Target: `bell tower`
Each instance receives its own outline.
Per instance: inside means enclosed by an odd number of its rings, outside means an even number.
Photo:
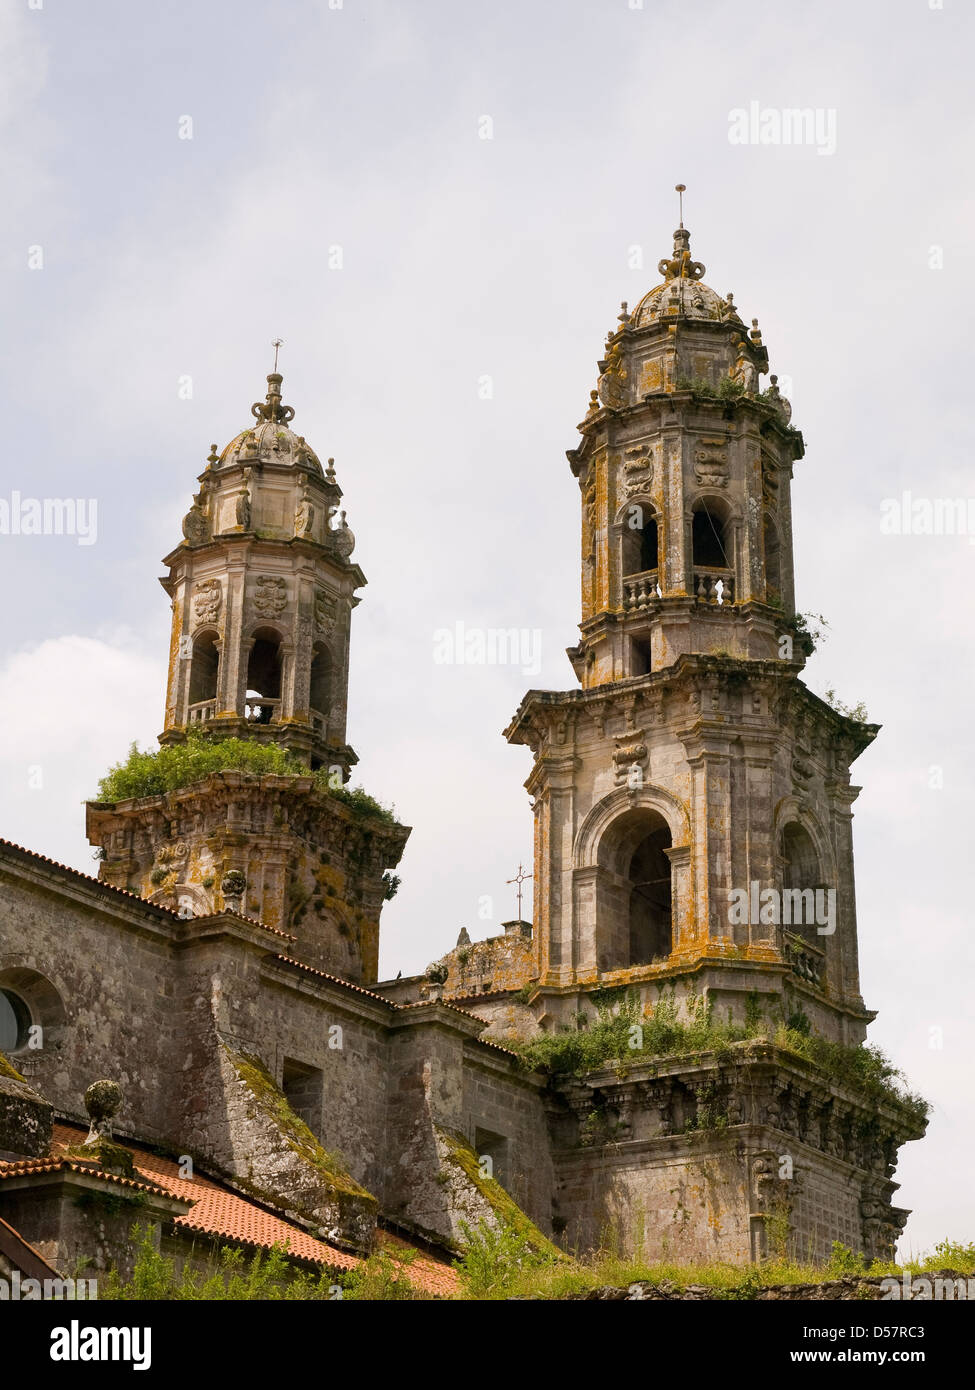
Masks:
[[[255,424],[237,435],[218,457],[214,446],[183,524],[184,542],[164,559],[170,572],[161,582],[172,600],[173,621],[163,743],[181,740],[193,726],[204,726],[221,737],[249,737],[283,744],[314,769],[328,765],[345,776],[358,759],[346,742],[350,615],[365,577],[351,558],[355,540],[338,505],[342,495],[331,458],[325,470],[305,439],[290,429],[295,410],[281,401],[282,376],[270,373],[266,399],[251,406]]]
[[[582,637],[569,656],[584,689],[670,667],[682,653],[723,650],[743,658],[776,659],[783,618],[791,617],[794,604],[790,492],[793,463],[803,455],[802,436],[790,426],[791,406],[778,392],[776,379],[761,393],[758,380],[768,369],[768,357],[756,319],[746,331],[730,292],[724,299],[703,283],[704,266],[690,258],[690,233],[681,225],[674,235],[673,255],[659,262],[664,282],[644,296],[631,315],[625,303],[599,363],[600,377],[581,430],[584,442],[568,455],[582,495]]]
[[[664,279],[629,312],[625,304],[599,361],[599,378],[569,461],[580,488],[582,609],[579,643],[567,652],[581,688],[567,693],[529,691],[505,735],[532,748],[536,762],[527,786],[534,798],[537,966],[552,1018],[571,1017],[581,992],[625,983],[652,1000],[658,984],[706,996],[739,1016],[756,985],[788,1015],[802,1013],[825,1035],[848,1044],[861,1041],[870,1015],[860,996],[853,870],[850,764],[875,736],[878,727],[845,717],[809,691],[799,678],[811,644],[794,608],[791,478],[804,443],[774,378],[761,390],[769,359],[756,319],[747,330],[731,295],[720,296],[703,281],[705,267],[691,258],[689,231],[681,223],[658,270]],[[803,919],[773,911],[761,894],[795,891]]]
[[[774,375],[762,390],[769,360],[756,319],[746,328],[732,296],[707,287],[682,219],[656,285],[610,331],[570,466],[581,493],[581,617],[579,642],[567,651],[580,686],[568,691],[529,690],[504,734],[534,754],[528,781],[534,814],[535,960],[523,1027],[548,1031],[583,1028],[596,1010],[628,1008],[632,1020],[679,1018],[736,1024],[749,1041],[692,1055],[633,1054],[566,1082],[552,1111],[562,1214],[570,1244],[597,1240],[606,1212],[631,1210],[648,1257],[759,1259],[769,1251],[769,1230],[788,1232],[794,1253],[826,1259],[833,1239],[872,1255],[888,1255],[908,1213],[892,1206],[897,1146],[924,1133],[918,1105],[888,1096],[881,1105],[866,1085],[843,1084],[808,1058],[817,1044],[856,1065],[871,1013],[860,994],[853,859],[851,766],[879,729],[818,699],[800,679],[812,642],[794,608],[791,476],[805,449]]]
[[[227,766],[171,791],[112,804],[88,803],[87,836],[101,851],[100,878],[194,917],[232,909],[294,937],[286,951],[323,970],[363,984],[377,980],[380,911],[397,886],[388,871],[399,862],[409,831],[369,798],[343,789],[356,758],[346,735],[351,614],[366,578],[351,558],[356,540],[347,523],[331,458],[324,469],[314,450],[289,427],[295,410],[282,403],[282,378],[277,369],[268,375],[266,399],[251,406],[253,422],[218,453],[214,445],[182,527],[183,541],[164,558],[169,571],[161,582],[171,601],[172,624],[162,745],[176,746],[200,736],[218,750],[234,739],[273,744],[294,754],[308,774],[256,775]]]

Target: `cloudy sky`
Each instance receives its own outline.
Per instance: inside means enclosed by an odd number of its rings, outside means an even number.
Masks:
[[[500,733],[527,687],[568,688],[578,615],[578,491],[567,466],[607,328],[652,285],[676,223],[675,182],[688,184],[684,216],[709,283],[761,322],[773,369],[786,379],[808,450],[794,482],[798,606],[827,615],[832,635],[806,668],[810,686],[865,705],[885,729],[857,765],[858,900],[864,997],[880,1014],[870,1032],[935,1104],[929,1137],[903,1152],[899,1202],[914,1209],[904,1249],[975,1237],[971,1184],[974,958],[972,942],[973,535],[884,534],[882,501],[971,496],[969,318],[972,308],[972,14],[960,0],[827,0],[712,4],[697,0],[496,0],[479,6],[440,0],[4,0],[0,9],[3,339],[6,431],[0,497],[77,497],[97,502],[97,538],[0,535],[5,631],[0,660],[0,834],[92,872],[80,803],[132,740],[151,745],[162,724],[169,607],[157,580],[208,451],[247,425],[280,335],[286,399],[319,455],[334,455],[368,585],[354,618],[350,726],[363,784],[413,826],[398,896],[384,912],[383,974],[419,971],[467,926],[476,939],[515,913],[509,878],[532,855],[527,750],[507,747]],[[541,632],[540,671],[434,663],[433,631],[457,623]],[[823,138],[806,144],[734,143],[735,111],[818,110]]]

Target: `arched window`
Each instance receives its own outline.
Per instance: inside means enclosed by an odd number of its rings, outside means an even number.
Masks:
[[[780,839],[780,853],[784,861],[782,917],[786,929],[820,947],[824,944],[822,935],[818,932],[816,918],[817,910],[816,889],[822,889],[824,881],[817,851],[809,832],[799,822],[790,822],[783,828]]]
[[[331,705],[332,664],[330,651],[323,644],[319,643],[314,646],[311,668],[309,704],[312,710],[322,715],[327,715]]]
[[[279,634],[272,629],[259,629],[255,634],[248,661],[246,715],[257,723],[269,723],[276,712],[281,693],[281,640]]]
[[[646,504],[632,503],[624,509],[622,521],[622,556],[624,577],[656,570],[658,566],[658,525],[655,515]]]
[[[194,705],[216,699],[219,661],[216,633],[206,632],[198,635],[194,640],[190,679],[189,704]]]
[[[599,846],[596,913],[597,929],[597,961],[600,971],[611,971],[665,960],[672,952],[672,889],[671,866],[666,850],[672,845],[670,830],[664,818],[656,811],[638,808],[623,813],[607,830]]]
[[[781,598],[781,583],[780,546],[777,529],[770,517],[766,513],[763,525],[765,564],[766,590],[768,598]]]
[[[23,999],[13,991],[6,989],[0,989],[0,1051],[11,1053],[17,1051],[26,1046],[32,1022],[31,1012]]]
[[[694,566],[707,569],[731,569],[727,529],[726,523],[719,510],[712,504],[702,501],[695,505],[692,517],[692,553]]]

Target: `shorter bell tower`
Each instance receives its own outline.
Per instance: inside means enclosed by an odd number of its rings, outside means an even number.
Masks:
[[[171,600],[172,622],[164,728],[159,742],[170,747],[201,737],[217,747],[236,739],[276,745],[304,764],[308,774],[258,775],[228,767],[164,793],[114,804],[88,803],[87,837],[102,850],[101,879],[192,916],[233,909],[295,937],[288,951],[318,968],[360,983],[377,980],[380,911],[396,886],[388,871],[399,862],[409,831],[369,798],[343,789],[357,758],[346,735],[351,614],[366,578],[351,558],[356,540],[346,521],[332,459],[324,469],[314,450],[290,428],[295,411],[282,403],[282,375],[269,373],[266,399],[251,406],[253,421],[218,454],[214,445],[183,523],[183,541],[164,558],[169,572],[160,580]]]
[[[325,471],[313,449],[289,427],[295,411],[282,403],[280,373],[269,373],[266,399],[251,406],[255,424],[237,435],[218,457],[214,445],[191,508],[183,522],[184,542],[165,558],[170,573],[160,581],[172,600],[173,622],[163,742],[179,741],[194,726],[206,725],[221,737],[250,737],[285,745],[313,769],[326,765],[341,770],[343,778],[358,759],[346,741],[350,616],[366,577],[350,558],[356,541],[339,506],[342,495],[331,458]]]

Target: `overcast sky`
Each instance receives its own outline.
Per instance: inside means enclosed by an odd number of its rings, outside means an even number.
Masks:
[[[170,608],[157,581],[207,454],[248,424],[280,335],[285,400],[319,456],[333,455],[368,584],[353,620],[349,730],[363,784],[413,826],[398,896],[383,912],[382,974],[413,973],[453,944],[462,925],[483,938],[515,913],[509,877],[532,856],[528,750],[507,747],[500,734],[527,687],[570,688],[579,614],[578,493],[563,452],[575,444],[606,331],[653,284],[676,225],[675,182],[686,182],[685,218],[707,282],[759,322],[808,447],[794,483],[797,606],[827,615],[832,635],[806,668],[810,686],[865,705],[884,730],[853,770],[864,789],[855,808],[863,996],[880,1014],[870,1032],[935,1104],[928,1138],[902,1151],[899,1203],[914,1209],[903,1249],[975,1237],[971,1176],[974,1027],[972,1022],[973,536],[883,534],[883,499],[971,496],[973,14],[961,0],[756,1],[743,5],[645,0],[344,1],[290,0],[3,0],[0,12],[4,439],[1,496],[94,498],[98,538],[0,535],[5,637],[0,658],[0,834],[92,873],[81,802],[133,739],[150,746],[162,725]],[[435,664],[433,631],[457,623],[541,632],[541,670]],[[807,144],[732,143],[737,111],[818,110],[820,137]]]

